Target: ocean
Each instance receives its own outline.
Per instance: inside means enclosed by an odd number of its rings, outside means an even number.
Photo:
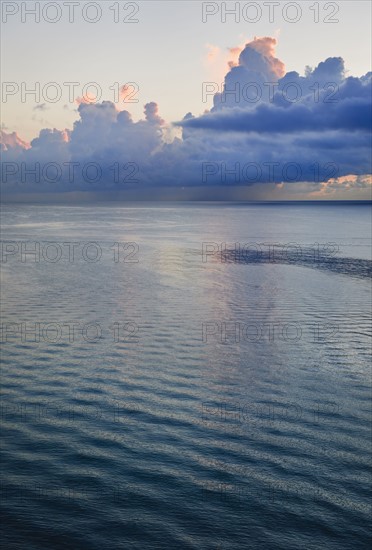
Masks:
[[[371,352],[371,210],[369,204],[335,203],[234,204],[230,203],[112,204],[102,205],[4,205],[2,239],[2,480],[3,548],[35,550],[58,548],[101,550],[106,549],[353,550],[370,548]]]

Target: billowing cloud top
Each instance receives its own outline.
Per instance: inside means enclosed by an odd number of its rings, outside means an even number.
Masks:
[[[346,77],[344,63],[341,57],[328,58],[313,69],[307,66],[303,77],[297,72],[285,72],[285,66],[275,55],[276,39],[268,37],[256,38],[234,53],[238,54],[237,61],[230,62],[222,90],[215,90],[213,82],[207,85],[213,92],[213,109],[195,117],[190,113],[173,126],[182,128],[182,138],[169,139],[172,127],[162,119],[154,102],[144,105],[145,119],[134,123],[128,111],[119,111],[112,102],[92,103],[80,102],[78,112],[80,117],[71,131],[45,129],[28,145],[15,134],[2,134],[2,184],[4,192],[65,191],[135,189],[139,196],[151,189],[205,187],[208,199],[213,199],[216,188],[235,185],[250,186],[267,183],[297,185],[301,190],[305,181],[311,186],[306,189],[316,195],[330,189],[338,189],[346,181],[347,188],[365,186],[365,176],[371,173],[370,137],[371,103],[371,72],[360,78]]]

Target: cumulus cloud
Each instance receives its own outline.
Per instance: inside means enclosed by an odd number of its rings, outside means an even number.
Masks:
[[[0,135],[0,142],[1,150],[5,152],[5,151],[9,151],[10,154],[13,149],[13,153],[17,154],[17,151],[21,152],[30,148],[30,144],[20,138],[16,132],[11,133],[7,133],[3,130],[1,130]]]
[[[339,57],[327,58],[314,68],[306,67],[303,76],[296,72],[286,72],[284,63],[275,56],[276,39],[269,37],[255,38],[240,48],[231,48],[229,62],[222,89],[214,94],[212,109],[198,116],[188,113],[173,128],[182,128],[182,138],[176,137],[171,124],[164,122],[154,101],[144,105],[144,119],[135,122],[128,111],[119,111],[113,102],[79,100],[78,119],[71,130],[45,129],[28,145],[15,134],[2,134],[3,163],[6,167],[3,188],[6,192],[87,191],[131,190],[140,198],[168,188],[169,196],[174,196],[174,189],[182,190],[189,199],[195,196],[212,199],[222,196],[228,198],[230,190],[240,187],[249,190],[266,184],[266,189],[292,188],[294,193],[305,193],[322,197],[336,194],[340,191],[351,194],[371,189],[365,177],[372,172],[370,150],[371,72],[360,78],[347,77],[343,60]],[[37,163],[55,164],[38,177],[26,175]],[[211,57],[219,55],[218,50],[210,49]]]
[[[325,182],[322,182],[320,189],[315,190],[314,194],[322,197],[328,195],[333,195],[337,192],[348,192],[351,190],[363,190],[367,192],[371,193],[372,187],[372,174],[362,176],[358,175],[350,175],[339,178],[332,178]],[[368,197],[367,193],[365,197]]]

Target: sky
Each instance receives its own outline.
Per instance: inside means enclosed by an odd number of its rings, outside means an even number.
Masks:
[[[3,164],[8,162],[2,174],[3,193],[17,196],[64,193],[137,198],[230,200],[267,199],[370,199],[371,191],[370,125],[371,85],[371,3],[366,1],[310,2],[114,2],[109,0],[102,2],[1,2],[2,13],[1,62],[2,95],[1,104]],[[39,162],[41,173],[34,176],[26,173]],[[39,98],[26,90],[40,90]],[[43,172],[46,163],[55,163]],[[36,22],[32,10],[40,17]]]

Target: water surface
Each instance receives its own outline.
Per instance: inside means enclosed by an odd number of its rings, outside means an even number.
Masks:
[[[169,204],[120,206],[3,206],[2,318],[3,332],[2,397],[2,470],[3,541],[6,548],[143,549],[217,549],[318,550],[363,549],[369,547],[370,426],[371,246],[370,206],[347,204],[287,205]]]

